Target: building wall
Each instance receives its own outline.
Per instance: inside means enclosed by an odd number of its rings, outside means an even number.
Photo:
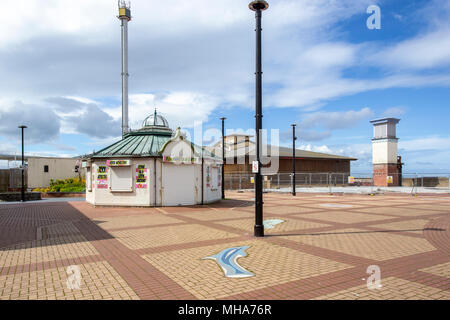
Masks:
[[[151,158],[141,159],[134,159],[128,158],[131,162],[130,168],[132,177],[132,189],[128,192],[119,192],[111,190],[111,168],[108,167],[105,160],[95,160],[91,165],[90,173],[91,177],[86,179],[86,183],[88,184],[90,179],[91,186],[87,185],[86,190],[86,201],[91,204],[98,205],[127,206],[150,206],[151,202],[154,201],[154,194],[150,191],[154,190],[151,186],[154,178],[151,174],[154,170],[154,163]],[[139,165],[144,165],[147,170],[147,188],[143,189],[136,188],[136,170]],[[107,167],[107,177],[108,177],[105,184],[103,180],[98,179],[99,174],[103,174],[98,172],[100,166],[104,166]],[[100,185],[106,185],[106,188],[101,188]]]
[[[385,139],[381,140],[372,140],[372,164],[378,164],[397,163],[398,145],[397,140],[393,139]]]
[[[398,169],[396,164],[373,164],[373,180],[374,186],[399,186],[399,174]],[[388,175],[392,177],[392,183],[388,183],[387,179]]]
[[[78,177],[78,173],[74,173],[75,166],[77,159],[67,158],[34,158],[30,157],[28,160],[28,188],[48,187],[51,179],[55,180],[58,179],[62,179],[73,178]],[[49,169],[48,172],[44,172],[44,166],[48,165]]]
[[[322,159],[296,159],[296,172],[315,173],[326,173],[330,172],[337,173],[350,173],[350,160]],[[250,165],[247,158],[246,164],[238,164],[236,159],[234,165],[226,162],[225,167],[225,174],[234,173],[251,173],[251,163]],[[292,173],[292,158],[279,158],[278,172],[274,172],[270,174],[283,173]]]
[[[338,173],[350,173],[350,160],[320,159],[296,159],[296,172],[317,173],[325,173],[329,172]],[[292,172],[292,159],[280,159],[280,167],[279,171],[282,173]]]
[[[382,139],[380,140],[372,140],[372,152],[373,174],[373,180],[374,186],[400,186],[399,175],[399,171],[397,166],[398,143],[397,139]],[[388,183],[387,179],[390,175],[392,178],[392,183]]]
[[[98,170],[99,166],[106,166],[106,160],[95,160],[91,165],[90,173],[92,180],[90,189],[87,185],[86,192],[86,201],[94,205],[113,206],[163,206],[186,205],[192,205],[204,203],[211,203],[221,199],[221,185],[212,185],[213,180],[211,175],[214,171],[217,176],[215,181],[221,183],[219,178],[220,172],[220,164],[213,160],[204,159],[203,168],[203,190],[201,185],[202,177],[202,163],[188,164],[178,164],[186,169],[186,174],[192,174],[192,180],[194,181],[193,190],[182,190],[188,185],[182,182],[188,177],[182,176],[174,177],[170,175],[171,180],[167,182],[168,176],[163,173],[178,165],[171,163],[164,163],[162,158],[126,158],[131,160],[131,169],[133,173],[133,190],[129,192],[115,192],[110,190],[110,168],[108,171],[107,189],[100,189],[97,184]],[[139,165],[144,165],[148,169],[147,174],[147,189],[136,189],[136,170]],[[183,192],[192,194],[191,201],[187,201],[186,198],[182,201],[178,201],[177,192]],[[174,188],[182,187],[174,193],[172,192],[169,200],[164,194],[165,190],[171,186]],[[208,169],[210,179],[208,181]],[[89,178],[86,179],[88,185]]]

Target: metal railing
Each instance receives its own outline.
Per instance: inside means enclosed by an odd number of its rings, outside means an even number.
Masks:
[[[388,187],[394,191],[407,192],[409,189],[411,192],[424,191],[421,189],[443,191],[450,191],[450,173],[441,173],[437,174],[423,173],[415,173],[391,174],[387,177],[385,174],[359,173],[318,173],[296,172],[296,188],[299,192],[315,188],[323,192],[325,187],[331,192],[347,191],[352,188],[384,188]],[[278,173],[273,175],[263,176],[263,185],[264,191],[278,191],[289,192],[292,188],[292,173]],[[225,190],[249,190],[254,189],[254,175],[250,173],[225,173]]]

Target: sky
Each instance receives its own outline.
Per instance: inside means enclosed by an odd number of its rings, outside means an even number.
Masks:
[[[271,0],[269,9],[263,13],[263,128],[279,131],[279,145],[291,146],[291,124],[297,123],[297,145],[300,149],[350,156],[359,159],[352,163],[352,173],[371,173],[371,142],[373,131],[370,120],[383,117],[398,117],[399,154],[403,159],[405,172],[450,174],[450,72],[450,1],[444,0]],[[4,30],[0,42],[0,154],[20,154],[20,124],[26,124],[25,138],[27,154],[49,156],[75,156],[100,150],[121,138],[121,74],[120,22],[117,18],[117,0],[47,0],[2,0],[3,19]],[[245,0],[228,0],[225,8],[221,2],[202,0],[131,0],[132,20],[129,24],[129,112],[131,129],[139,129],[145,117],[156,109],[167,118],[172,128],[180,127],[192,136],[201,121],[203,143],[208,144],[220,139],[221,117],[226,117],[227,133],[253,131],[255,123],[254,88],[254,15]],[[374,12],[367,9],[374,5],[380,8],[380,29],[367,27]]]

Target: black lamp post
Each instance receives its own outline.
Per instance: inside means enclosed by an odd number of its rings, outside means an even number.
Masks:
[[[295,196],[296,196],[296,146],[295,142],[297,138],[296,137],[295,132],[296,124],[292,124],[293,132],[292,141],[293,139],[293,146],[292,165],[292,195]]]
[[[256,111],[256,160],[259,168],[255,174],[255,216],[254,237],[264,237],[263,214],[263,200],[262,183],[261,170],[260,151],[261,141],[262,119],[262,70],[261,47],[261,30],[262,32],[261,23],[262,11],[266,10],[269,6],[267,2],[263,0],[258,0],[250,2],[249,6],[250,10],[255,11],[256,27],[256,73],[255,71],[256,81],[255,103]]]
[[[222,183],[221,185],[222,189],[222,199],[225,199],[225,175],[224,171],[225,161],[225,135],[224,122],[226,119],[227,118],[224,117],[220,118],[222,122],[222,158],[223,162],[222,167],[222,173],[221,171],[222,177],[221,175]]]
[[[22,146],[22,158],[21,177],[21,201],[24,202],[25,200],[25,194],[24,175],[24,129],[28,127],[24,125],[22,125],[17,128],[21,128]]]

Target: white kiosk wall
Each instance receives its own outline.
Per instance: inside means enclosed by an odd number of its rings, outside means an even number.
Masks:
[[[131,206],[150,206],[151,196],[151,178],[152,161],[149,159],[130,160],[130,164],[126,166],[109,166],[106,160],[96,160],[87,171],[87,174],[90,170],[90,178],[86,180],[91,182],[91,189],[87,185],[86,201],[95,205],[108,205]],[[145,166],[146,172],[146,183],[141,183],[137,182],[137,172],[138,166]]]
[[[198,203],[198,179],[196,173],[196,165],[164,163],[163,165],[162,184],[162,205],[165,206],[190,205]]]

